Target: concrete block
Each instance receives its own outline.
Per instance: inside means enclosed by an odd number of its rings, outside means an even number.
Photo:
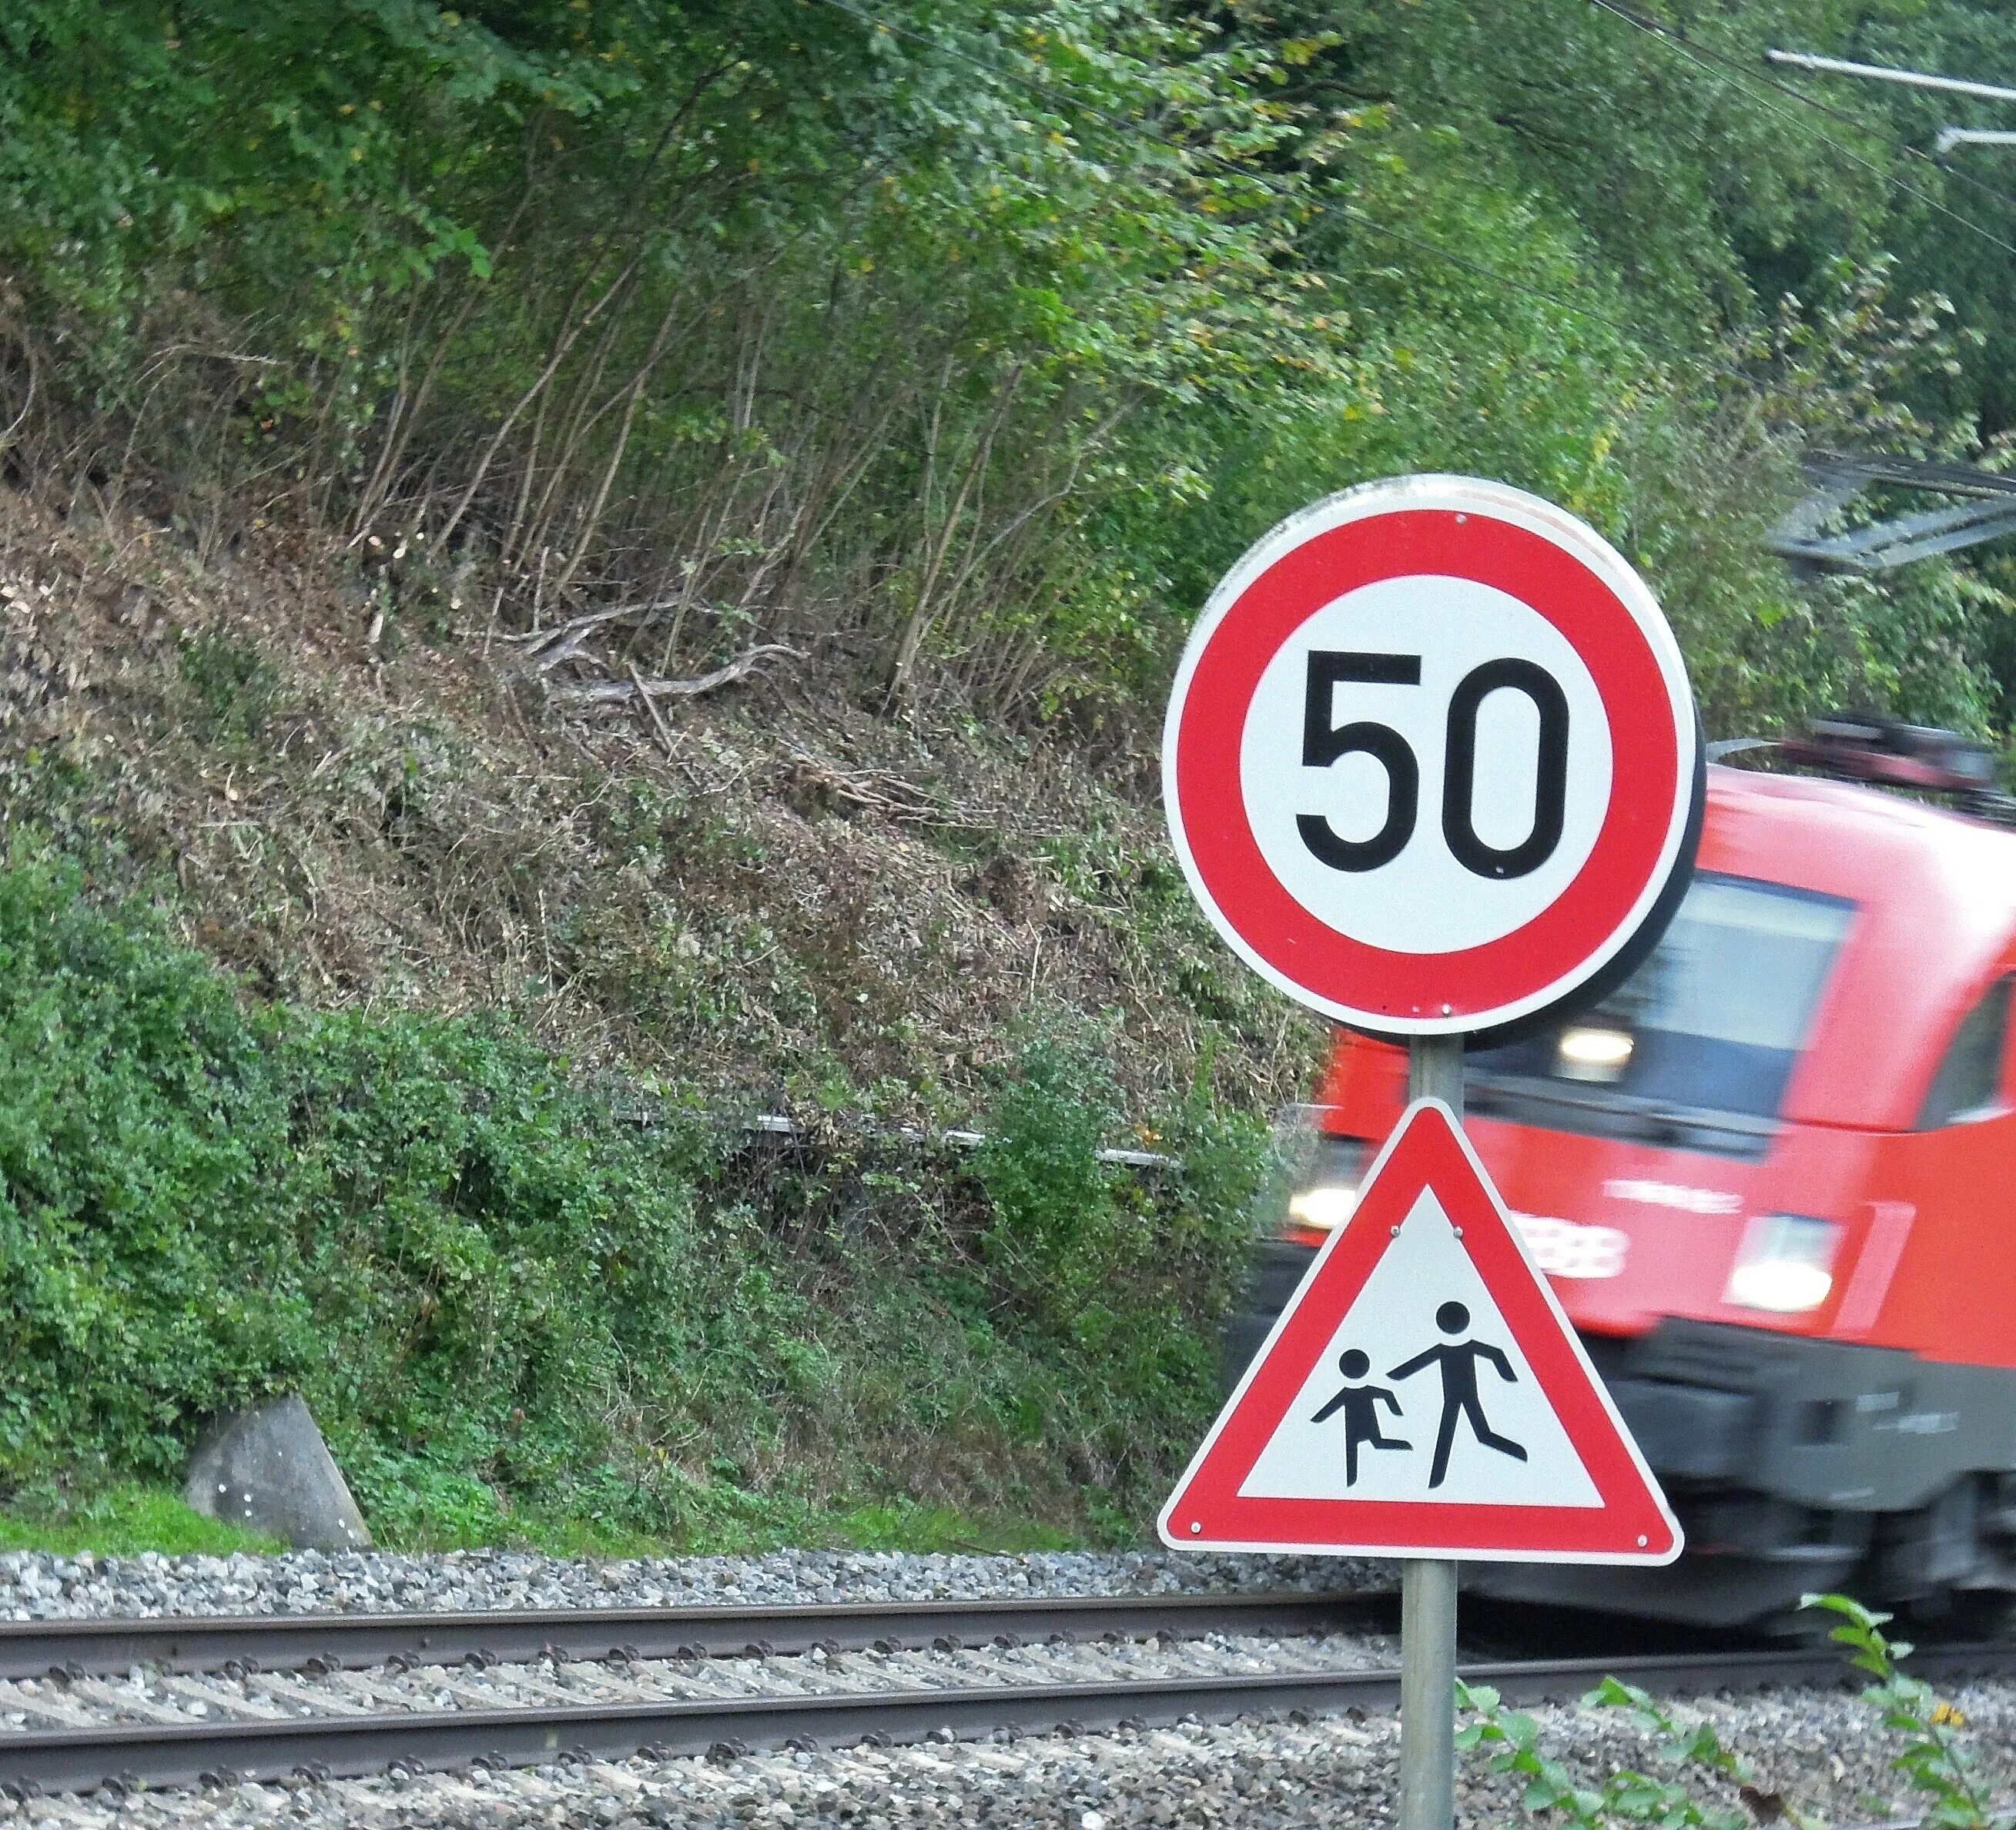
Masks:
[[[197,1512],[280,1539],[295,1548],[334,1551],[369,1548],[372,1541],[362,1517],[304,1400],[295,1393],[250,1408],[222,1413],[205,1427],[190,1458],[185,1487],[185,1501]]]

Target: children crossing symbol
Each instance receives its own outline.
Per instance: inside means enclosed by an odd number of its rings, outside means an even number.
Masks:
[[[1495,1559],[1664,1563],[1679,1553],[1679,1533],[1573,1332],[1445,1106],[1424,1099],[1412,1106],[1368,1176],[1350,1221],[1328,1242],[1183,1479],[1161,1519],[1162,1537],[1175,1546]]]

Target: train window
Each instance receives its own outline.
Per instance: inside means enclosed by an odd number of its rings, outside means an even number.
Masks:
[[[1665,935],[1643,965],[1597,1008],[1518,1042],[1474,1052],[1471,1065],[1486,1077],[1512,1077],[1528,1087],[1541,1079],[1562,1085],[1562,1094],[1620,1112],[1649,1106],[1774,1119],[1855,910],[1849,901],[1752,880],[1705,874],[1697,875]]]
[[[1918,1118],[1917,1129],[1928,1130],[1977,1117],[2002,1108],[2003,1066],[2011,1001],[2011,980],[1999,980],[1963,1020],[1941,1066]]]

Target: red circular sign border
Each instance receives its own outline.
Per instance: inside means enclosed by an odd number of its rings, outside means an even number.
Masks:
[[[1245,584],[1211,628],[1188,671],[1174,721],[1174,820],[1192,879],[1220,926],[1271,976],[1348,1021],[1444,1030],[1501,1022],[1550,991],[1570,989],[1616,951],[1660,868],[1688,793],[1669,681],[1632,607],[1587,561],[1543,534],[1484,508],[1398,506],[1329,526],[1280,555]],[[1251,838],[1238,768],[1247,707],[1265,665],[1307,618],[1348,591],[1387,578],[1413,575],[1464,577],[1507,591],[1548,620],[1588,666],[1610,720],[1614,762],[1611,801],[1589,858],[1549,907],[1510,933],[1458,953],[1402,954],[1351,939],[1319,921],[1281,886]],[[1368,1004],[1363,988],[1375,983],[1383,995]],[[1514,983],[1507,978],[1510,959],[1521,962]]]

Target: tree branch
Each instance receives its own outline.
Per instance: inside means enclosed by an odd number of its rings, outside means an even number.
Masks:
[[[763,659],[776,654],[805,660],[805,652],[785,644],[769,643],[758,645],[718,669],[693,678],[644,680],[634,675],[628,680],[609,680],[559,689],[556,696],[580,705],[624,703],[642,696],[647,702],[663,698],[691,698],[707,694],[742,679]]]

